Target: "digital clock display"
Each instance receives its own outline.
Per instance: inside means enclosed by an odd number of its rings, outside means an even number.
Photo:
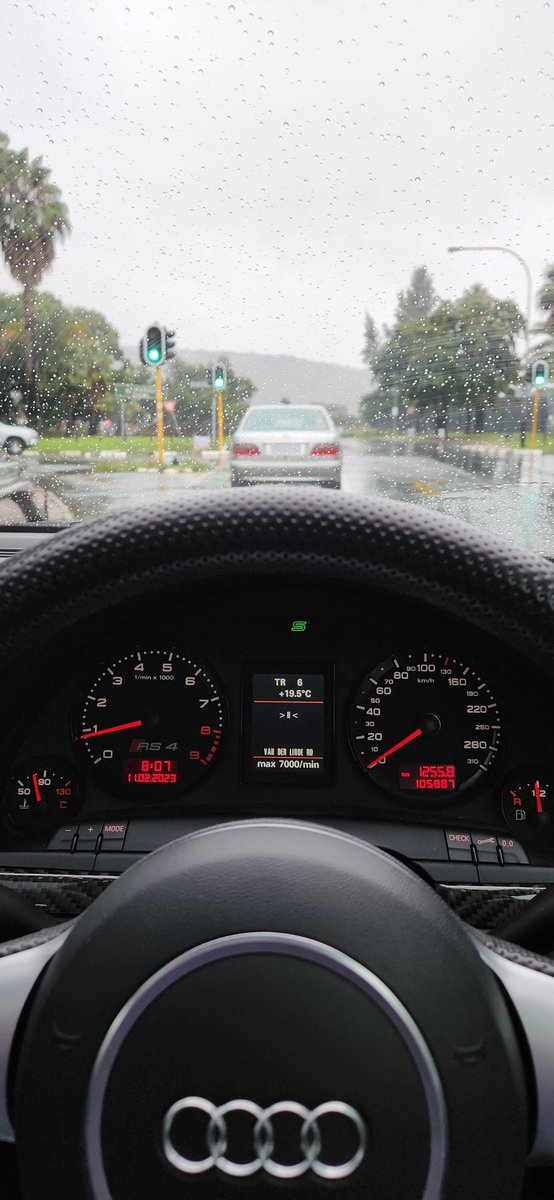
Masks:
[[[123,782],[127,784],[138,784],[153,785],[176,784],[178,780],[178,760],[170,758],[146,758],[136,757],[123,760]]]
[[[418,763],[416,764],[401,765],[399,769],[399,788],[408,790],[429,791],[447,791],[456,789],[456,769],[454,764],[426,764]]]

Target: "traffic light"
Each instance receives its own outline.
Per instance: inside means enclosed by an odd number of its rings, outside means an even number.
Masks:
[[[212,378],[212,384],[215,391],[223,391],[227,386],[227,369],[224,363],[218,363],[214,368]]]
[[[169,330],[166,328],[164,332],[164,360],[166,361],[175,358],[175,331]]]
[[[532,382],[535,387],[540,388],[545,387],[548,382],[548,365],[543,361],[538,361],[533,364],[532,375]]]
[[[140,356],[143,363],[148,366],[157,366],[162,365],[165,355],[164,332],[163,328],[159,325],[152,325],[147,330],[141,342],[140,349]]]

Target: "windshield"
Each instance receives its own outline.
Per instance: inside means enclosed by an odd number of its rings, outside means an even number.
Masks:
[[[554,555],[554,256],[550,169],[552,130],[552,8],[548,0],[474,0],[383,3],[277,0],[164,4],[119,0],[4,0],[0,135],[0,525],[74,522],[194,489],[290,484],[405,501],[449,514],[540,552]],[[311,440],[241,446],[234,436],[246,413],[241,431],[329,431],[337,446]]]
[[[320,431],[329,432],[331,427],[330,423],[325,414],[316,408],[304,407],[297,407],[291,408],[274,406],[270,408],[261,408],[254,407],[245,417],[240,427],[241,432],[269,432],[278,431],[289,432]]]

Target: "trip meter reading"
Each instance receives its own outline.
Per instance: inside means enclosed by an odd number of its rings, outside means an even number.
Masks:
[[[349,715],[349,737],[354,756],[365,773],[386,790],[408,801],[411,795],[420,801],[446,803],[489,771],[499,747],[501,726],[497,705],[488,684],[470,667],[449,655],[423,652],[385,660],[367,673],[356,692]]]
[[[445,791],[456,789],[456,768],[454,764],[439,764],[417,763],[417,764],[404,764],[399,771],[399,787],[404,790]]]
[[[217,761],[221,751],[225,730],[225,704],[220,687],[204,664],[186,657],[174,650],[145,649],[133,651],[106,666],[88,689],[75,716],[73,733],[77,747],[85,757],[91,770],[107,790],[130,793],[147,798],[166,798],[191,786],[204,776]]]
[[[245,690],[246,702],[246,726],[248,730],[245,763],[245,776],[250,782],[297,786],[328,783],[330,770],[329,726],[330,714],[330,701],[327,697],[327,681],[325,672],[312,667],[307,672],[282,670],[252,672]]]

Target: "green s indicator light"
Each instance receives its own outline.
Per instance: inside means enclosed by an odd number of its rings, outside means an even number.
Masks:
[[[306,631],[307,627],[307,620],[293,620],[291,626],[291,632],[302,632]]]

